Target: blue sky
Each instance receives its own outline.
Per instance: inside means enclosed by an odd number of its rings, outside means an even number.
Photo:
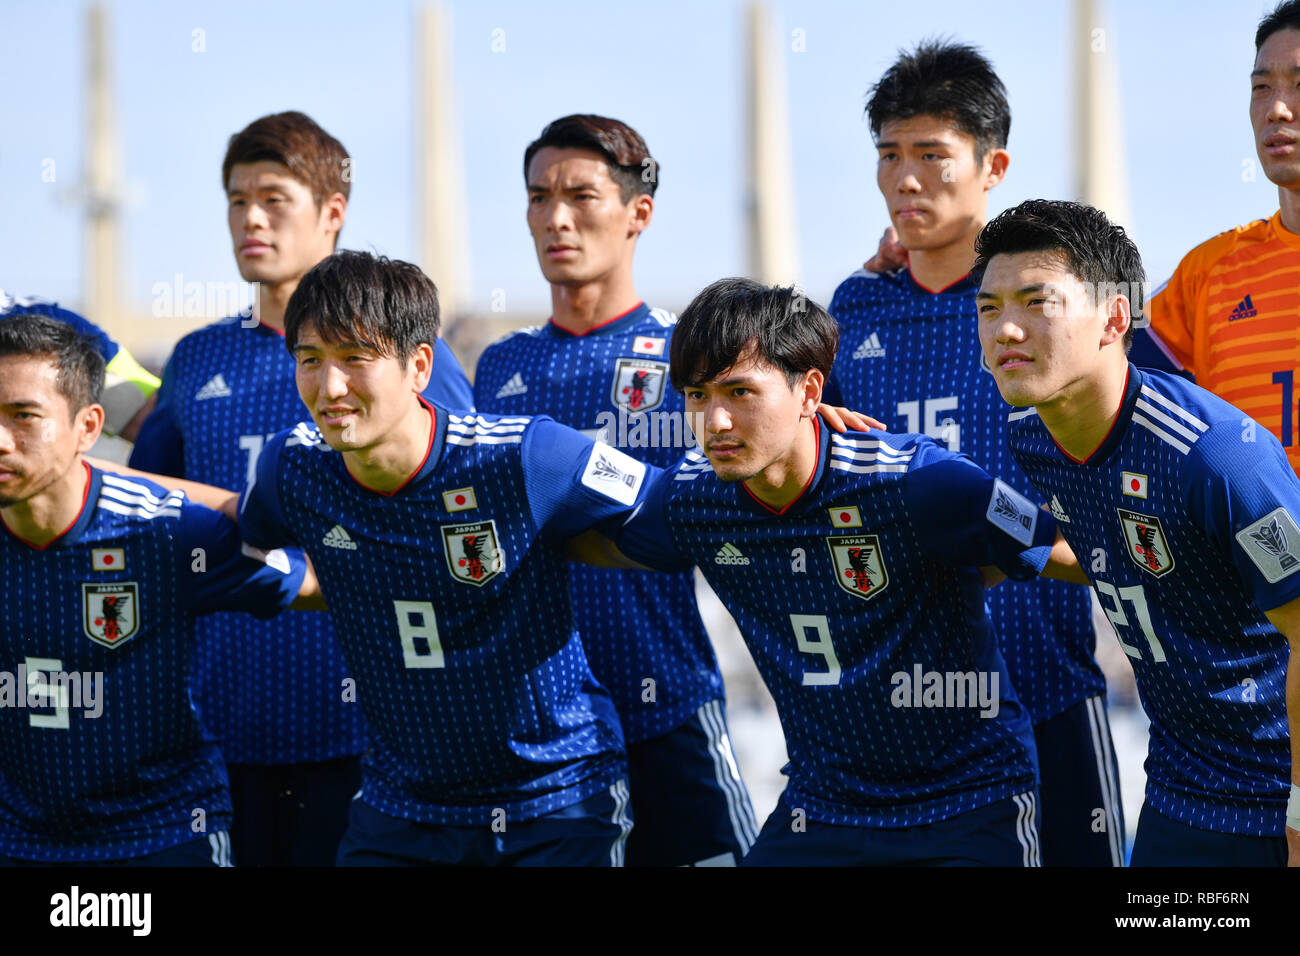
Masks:
[[[650,303],[678,309],[708,281],[744,270],[741,3],[728,1],[666,3],[451,3],[453,58],[465,156],[472,301],[484,309],[499,288],[510,310],[545,312],[548,301],[524,223],[521,151],[549,119],[579,110],[618,116],[640,130],[662,166],[655,220],[638,253],[637,286]],[[109,4],[123,160],[130,200],[123,230],[127,298],[147,310],[152,285],[180,273],[189,281],[237,280],[226,231],[219,168],[227,137],[258,115],[293,107],[309,113],[346,144],[355,161],[353,196],[341,245],[416,258],[412,132],[413,2],[271,2],[175,3],[125,0]],[[874,154],[862,112],[865,92],[901,47],[940,33],[975,43],[989,55],[1009,88],[1013,115],[1009,178],[992,194],[991,213],[1029,197],[1067,198],[1071,187],[1068,3],[952,0],[909,3],[775,2],[787,78],[803,286],[822,302],[873,248],[887,217],[874,184]],[[1137,0],[1108,8],[1107,40],[1117,55],[1133,229],[1153,280],[1163,279],[1192,244],[1276,209],[1276,189],[1260,174],[1249,180],[1255,157],[1247,111],[1254,28],[1271,2]],[[0,198],[0,287],[78,304],[81,292],[81,212],[75,200],[83,136],[83,5],[70,2],[0,0]],[[793,30],[803,30],[805,51],[790,50]],[[43,162],[53,159],[56,182],[42,181]],[[492,52],[494,30],[504,30],[505,51]],[[204,52],[193,51],[195,30],[203,30]]]

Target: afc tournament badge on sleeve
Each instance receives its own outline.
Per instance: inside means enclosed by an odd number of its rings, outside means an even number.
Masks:
[[[1236,540],[1271,585],[1300,570],[1300,558],[1293,552],[1294,543],[1300,542],[1300,530],[1285,508],[1279,508],[1235,534]]]
[[[133,638],[139,630],[140,620],[138,605],[138,585],[133,581],[105,584],[82,583],[83,605],[83,628],[86,635],[94,642],[108,648],[116,648]]]
[[[887,587],[889,580],[877,535],[852,535],[826,538],[833,558],[836,582],[842,588],[857,597],[867,600],[873,599]]]

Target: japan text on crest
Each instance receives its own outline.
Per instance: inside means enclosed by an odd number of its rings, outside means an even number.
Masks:
[[[1126,539],[1126,549],[1130,557],[1142,569],[1157,577],[1164,575],[1174,568],[1175,563],[1159,518],[1123,509],[1117,509]]]
[[[886,588],[889,582],[888,573],[884,563],[878,535],[855,535],[831,537],[826,538],[833,558],[836,580],[840,587],[852,594],[865,600],[871,600]]]
[[[611,398],[616,407],[625,408],[630,412],[647,412],[659,407],[665,396],[669,367],[666,363],[630,358],[620,358],[616,363]]]
[[[448,566],[454,578],[463,583],[482,586],[495,577],[504,569],[504,558],[499,545],[494,520],[469,524],[447,525],[441,526]]]
[[[140,624],[138,600],[138,586],[134,581],[106,584],[82,583],[83,605],[83,626],[85,634],[96,643],[109,648],[115,648],[128,641],[137,634]]]

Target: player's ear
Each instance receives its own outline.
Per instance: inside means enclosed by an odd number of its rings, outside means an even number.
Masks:
[[[321,208],[321,223],[326,232],[332,234],[336,244],[338,235],[342,228],[346,217],[347,199],[341,192],[335,192],[324,201]]]
[[[92,403],[78,410],[74,417],[74,427],[77,433],[77,450],[79,454],[87,452],[99,438],[102,431],[105,419],[105,412],[103,406],[97,403]]]
[[[409,360],[413,367],[413,388],[418,393],[422,393],[428,385],[432,374],[434,346],[429,343],[419,343]]]
[[[1103,347],[1111,344],[1117,340],[1122,340],[1128,331],[1132,321],[1131,304],[1127,296],[1119,293],[1110,298],[1106,306],[1107,322],[1103,330],[1101,341]]]
[[[637,194],[629,205],[630,218],[629,225],[629,234],[636,235],[647,229],[651,222],[654,205],[653,197],[643,194]]]
[[[825,375],[820,369],[810,369],[804,373],[802,383],[803,400],[802,405],[802,413],[809,418],[815,415],[817,407],[821,404],[825,381]]]
[[[1005,176],[1009,165],[1010,156],[1008,150],[999,148],[989,151],[984,158],[985,166],[985,189],[990,190],[1001,182]]]

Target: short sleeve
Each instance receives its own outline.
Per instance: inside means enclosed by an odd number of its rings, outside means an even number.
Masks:
[[[1272,610],[1300,596],[1300,485],[1277,438],[1248,420],[1243,424],[1222,421],[1200,436],[1187,456],[1183,477],[1185,495],[1192,520],[1198,523],[1221,553],[1229,557],[1249,595],[1261,610]]]
[[[905,498],[923,550],[933,559],[951,565],[983,566],[996,565],[1012,580],[1028,580],[1037,576],[1046,566],[1058,529],[1052,516],[1004,482],[989,475],[968,458],[939,450],[931,441],[920,443],[905,480]]]
[[[258,549],[269,550],[298,543],[287,525],[279,500],[278,477],[287,440],[292,433],[291,429],[276,435],[263,449],[258,458],[253,481],[242,492],[239,507],[239,532],[245,542]]]
[[[576,430],[559,424],[546,416],[529,421],[521,443],[522,467],[535,529],[548,535],[564,538],[571,537],[611,518],[628,515],[641,503],[647,480],[660,470],[636,460],[604,443],[594,441]]]
[[[1197,295],[1195,286],[1204,279],[1195,271],[1194,249],[1182,261],[1167,281],[1157,289],[1146,304],[1150,331],[1182,368],[1195,372],[1194,361],[1194,331],[1196,319],[1195,314]]]
[[[162,381],[157,393],[157,402],[154,409],[143,423],[129,458],[130,467],[149,472],[176,477],[185,477],[184,441],[182,432],[177,421],[177,413],[174,401],[175,359],[174,353],[164,370]]]

